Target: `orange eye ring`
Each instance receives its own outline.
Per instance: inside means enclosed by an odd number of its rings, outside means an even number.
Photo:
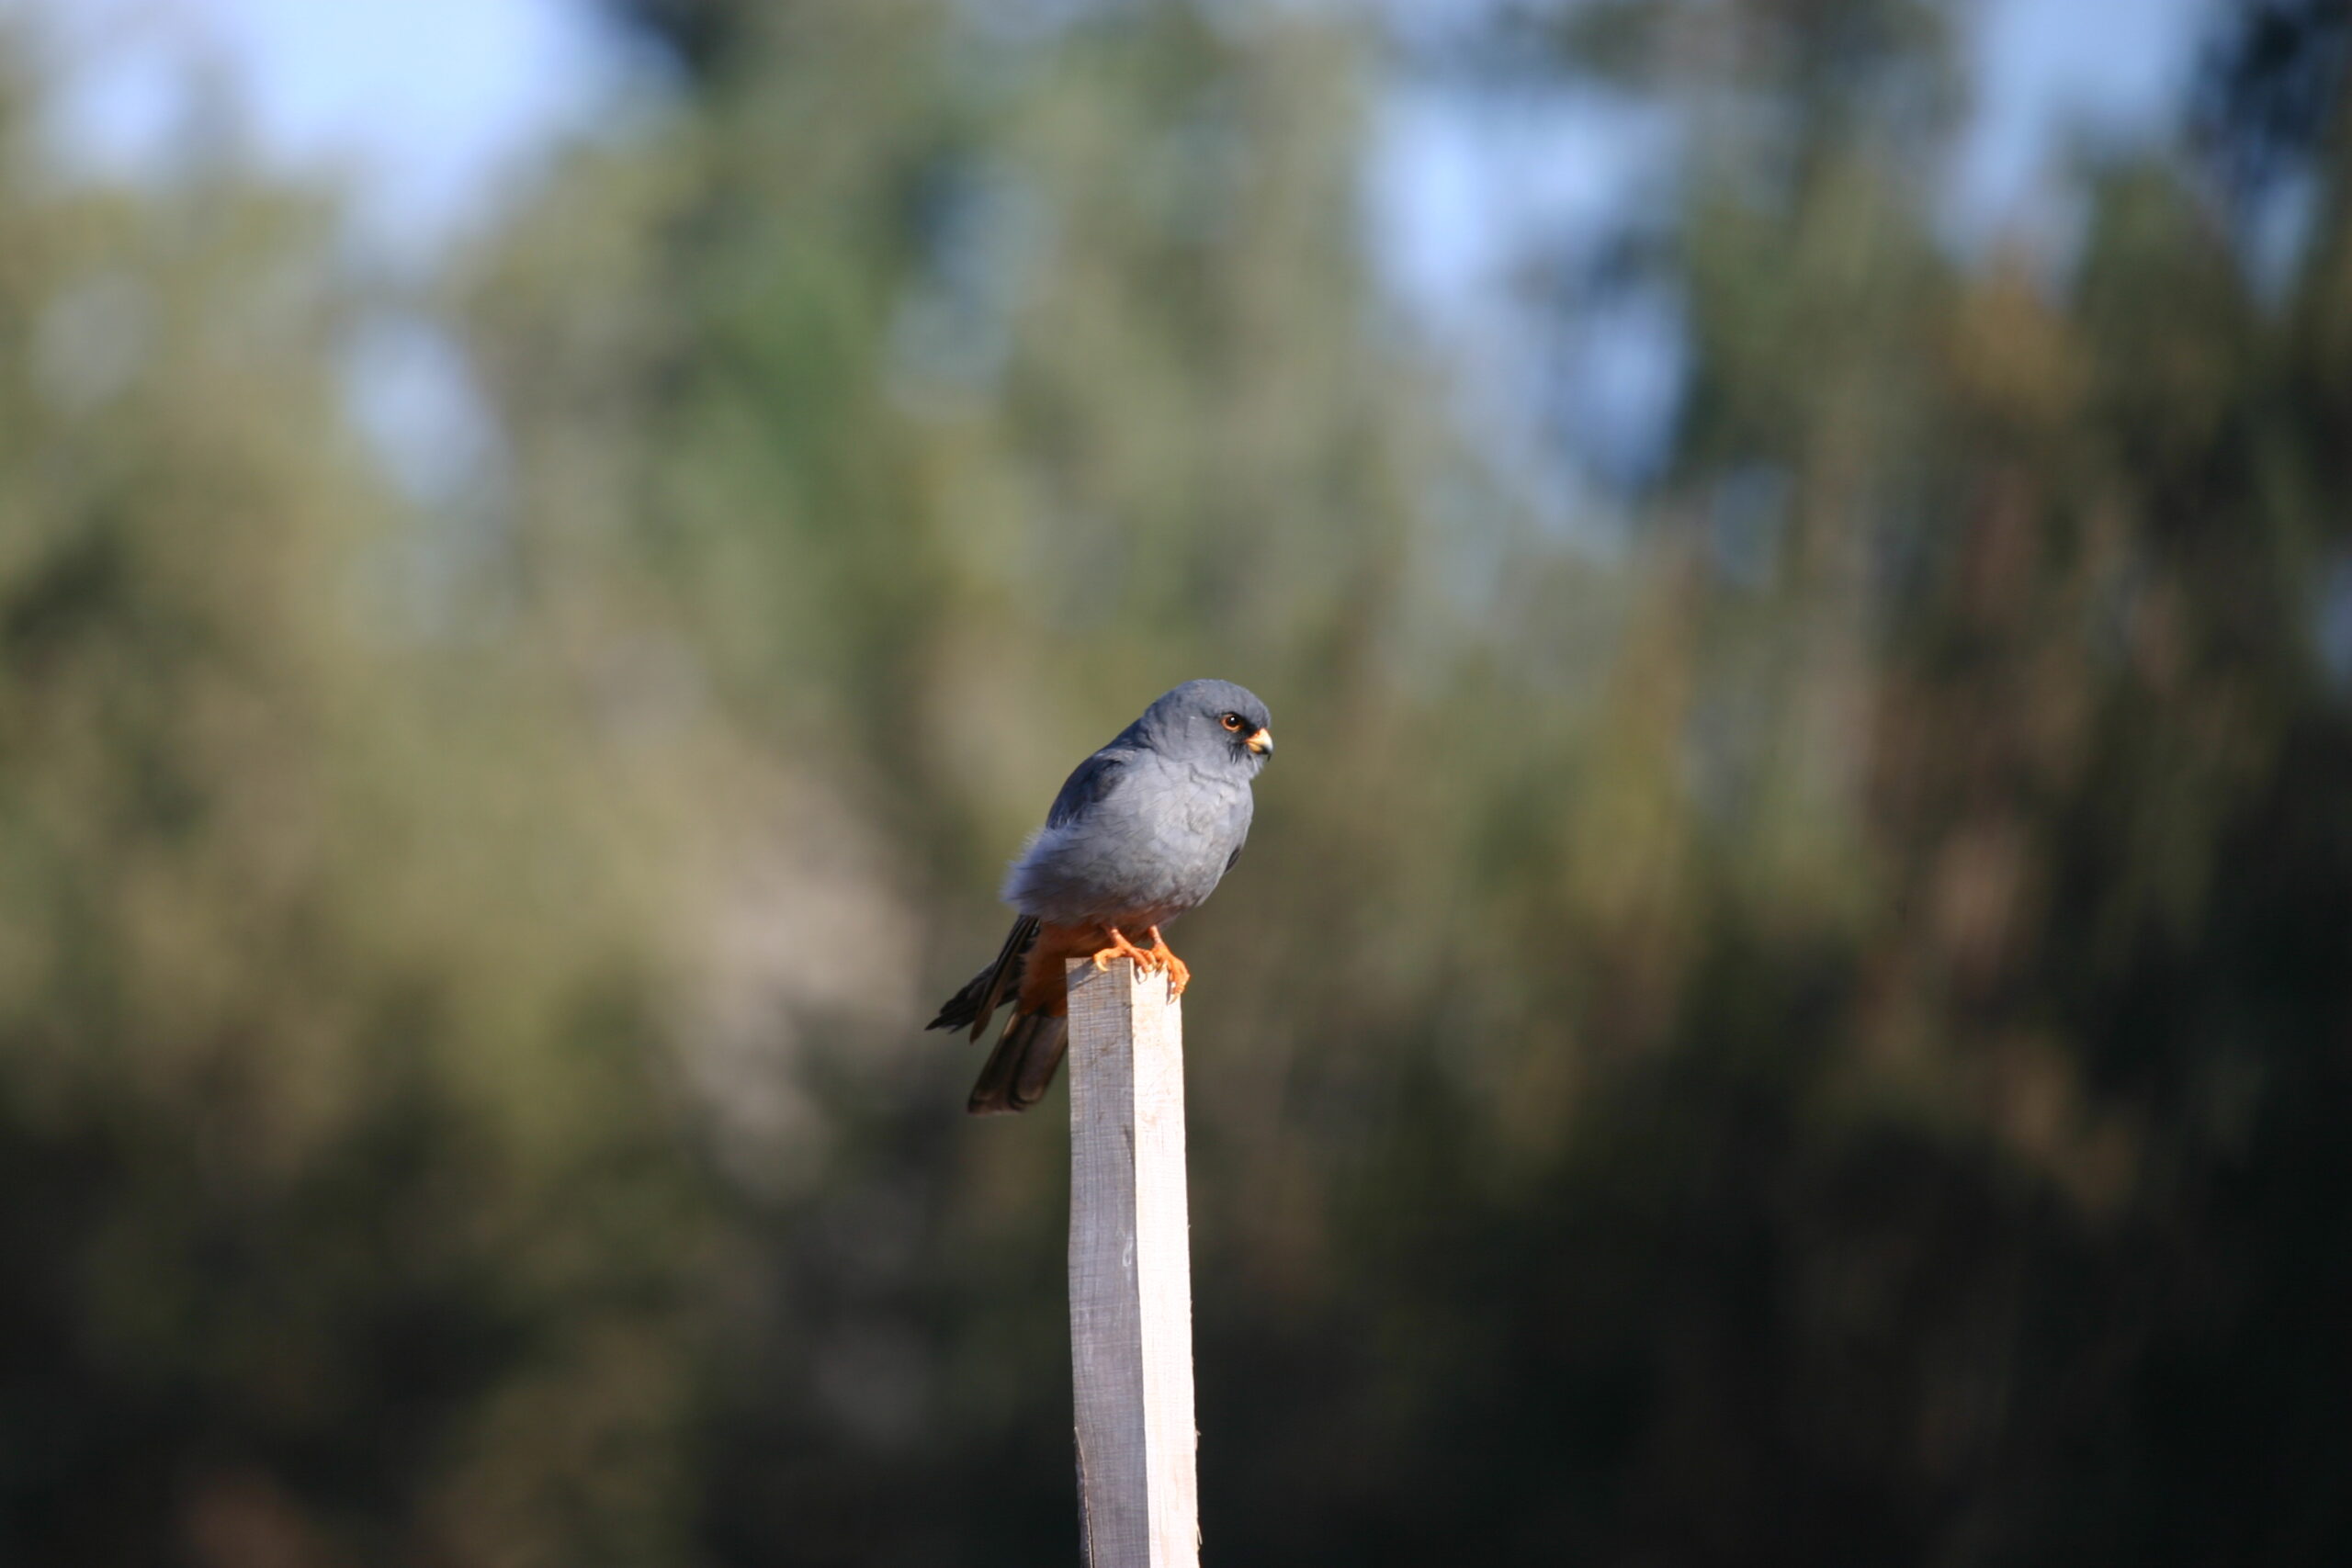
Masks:
[[[1241,728],[1243,722],[1238,715],[1228,712],[1222,716],[1221,722],[1224,728],[1229,731],[1238,732]]]

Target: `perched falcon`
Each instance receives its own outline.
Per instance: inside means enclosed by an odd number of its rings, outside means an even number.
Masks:
[[[1189,981],[1189,970],[1166,944],[1160,929],[1205,900],[1239,855],[1252,817],[1251,784],[1272,750],[1268,711],[1257,696],[1233,682],[1201,679],[1175,687],[1068,777],[1040,829],[1011,867],[1001,896],[1020,912],[996,959],[943,1006],[928,1029],[968,1028],[977,1040],[1001,1002],[1012,1000],[1013,1013],[974,1087],[967,1109],[975,1115],[1023,1111],[1042,1099],[1065,1053],[1067,1033],[1065,962],[1088,956],[1102,969],[1114,957],[1131,957],[1146,972],[1166,971],[1178,995]]]

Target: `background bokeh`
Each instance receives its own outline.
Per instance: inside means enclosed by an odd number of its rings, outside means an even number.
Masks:
[[[1924,0],[1577,0],[1518,6],[923,0],[580,0],[605,51],[587,108],[426,243],[372,206],[368,171],[277,157],[232,71],[194,62],[157,154],[130,169],[92,153],[70,90],[112,47],[84,9],[17,0],[0,28],[0,1562],[51,1566],[1023,1564],[1074,1560],[1061,1098],[1019,1122],[962,1116],[977,1049],[916,1028],[1000,938],[994,878],[1070,764],[1178,679],[1227,675],[1267,697],[1282,737],[1249,855],[1186,926],[1203,1515],[1219,1564],[2323,1564],[2352,1551],[2352,140],[2344,0],[2156,6],[2036,0],[2132,58],[2164,15],[2185,41],[2143,119],[2027,137],[2030,179],[1985,185],[1985,119],[2033,62],[1980,47],[1981,7]]]

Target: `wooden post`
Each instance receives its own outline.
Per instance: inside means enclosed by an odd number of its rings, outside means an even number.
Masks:
[[[1198,1540],[1181,1014],[1163,975],[1141,975],[1124,958],[1100,973],[1085,959],[1069,964],[1072,1186],[1069,1268],[1082,1528],[1089,1568],[1198,1568]]]

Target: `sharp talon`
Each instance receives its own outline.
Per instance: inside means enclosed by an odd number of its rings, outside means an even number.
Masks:
[[[1181,997],[1189,983],[1190,975],[1189,968],[1167,944],[1158,927],[1148,928],[1152,944],[1150,952],[1156,966],[1169,974],[1171,996]]]

